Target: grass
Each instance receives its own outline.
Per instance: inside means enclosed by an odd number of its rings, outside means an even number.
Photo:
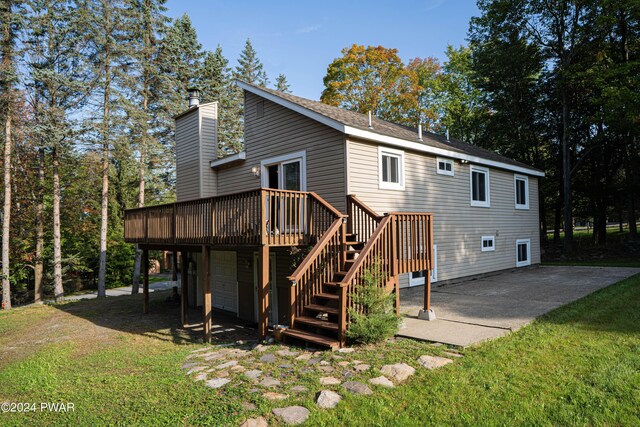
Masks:
[[[76,411],[69,413],[0,414],[0,425],[240,425],[247,417],[263,414],[269,418],[269,425],[279,425],[269,414],[274,405],[301,404],[312,410],[308,425],[334,426],[349,425],[375,426],[456,425],[640,425],[640,275],[636,275],[541,317],[536,322],[506,337],[464,351],[464,358],[436,371],[421,369],[406,383],[393,389],[379,389],[370,397],[346,396],[335,410],[315,410],[312,393],[289,397],[287,401],[275,404],[248,390],[246,385],[213,390],[191,380],[180,367],[188,354],[202,347],[188,332],[174,326],[179,313],[175,307],[166,307],[163,293],[151,294],[151,316],[141,317],[139,298],[128,296],[99,301],[93,300],[58,306],[27,307],[0,314],[0,401],[22,402],[61,401],[75,403]],[[421,354],[442,354],[443,348],[406,340],[361,349],[353,356],[378,368],[383,363],[401,361],[412,363]],[[300,384],[318,391],[317,374],[310,374],[300,379]],[[243,402],[254,402],[256,410],[244,409]],[[373,369],[367,376],[380,375]]]

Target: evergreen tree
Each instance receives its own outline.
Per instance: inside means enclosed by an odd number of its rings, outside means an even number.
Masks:
[[[218,101],[218,155],[222,157],[231,153],[241,151],[242,145],[241,111],[238,104],[234,98],[236,90],[228,66],[228,61],[224,56],[219,45],[214,52],[207,52],[204,62],[201,77],[201,96],[203,102]]]
[[[247,39],[243,50],[238,61],[238,65],[235,69],[234,77],[245,82],[265,87],[268,85],[268,78],[266,73],[263,69],[263,65],[259,59],[257,53],[253,47],[250,39]]]
[[[291,93],[290,86],[287,80],[285,75],[281,73],[277,76],[275,85],[275,89],[278,91],[285,93]]]

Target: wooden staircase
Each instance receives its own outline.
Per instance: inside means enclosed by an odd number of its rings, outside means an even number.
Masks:
[[[339,318],[340,312],[340,284],[352,266],[366,242],[358,241],[356,234],[346,233],[344,256],[339,269],[333,273],[332,281],[322,282],[322,292],[313,295],[312,303],[304,305],[302,315],[296,317],[294,326],[282,332],[284,336],[292,339],[304,341],[312,345],[327,347],[333,350],[341,347]]]

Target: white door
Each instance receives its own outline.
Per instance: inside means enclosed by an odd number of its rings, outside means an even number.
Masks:
[[[276,281],[276,261],[275,254],[271,253],[270,256],[270,264],[269,268],[270,272],[269,289],[269,324],[272,325],[278,324],[277,290]],[[258,322],[258,254],[254,252],[254,313],[256,322]]]
[[[212,304],[214,308],[226,310],[238,314],[238,294],[237,271],[236,252],[232,251],[212,251],[211,259],[212,285]]]
[[[417,272],[412,272],[410,276],[409,286],[417,286],[424,285],[424,271],[419,271]],[[431,271],[431,283],[437,282],[437,246],[435,243],[433,247],[434,253],[434,263],[433,268]]]

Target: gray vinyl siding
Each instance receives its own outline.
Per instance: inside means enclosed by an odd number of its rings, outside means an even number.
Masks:
[[[180,117],[176,121],[176,197],[178,202],[216,195],[217,187],[217,180],[216,173],[210,168],[209,163],[217,157],[217,102],[204,104]]]
[[[378,179],[378,145],[349,139],[347,149],[349,162],[348,173],[348,190],[380,214],[393,211],[434,212],[434,241],[438,247],[437,271],[439,281],[479,274],[516,267],[516,248],[515,243],[517,239],[531,239],[531,264],[540,263],[540,248],[538,208],[538,182],[536,177],[529,176],[529,210],[515,210],[514,173],[489,167],[490,197],[490,208],[470,207],[470,164],[462,164],[458,161],[454,161],[454,176],[436,174],[436,157],[404,150],[405,178],[405,190],[380,190]],[[481,236],[495,235],[495,251],[481,252]],[[401,285],[408,286],[408,275],[401,277]]]
[[[345,210],[345,138],[343,134],[324,125],[270,101],[264,100],[264,115],[260,118],[256,118],[256,103],[264,99],[256,95],[245,92],[245,145],[246,159],[242,164],[218,170],[218,194],[228,194],[260,188],[262,179],[253,175],[250,168],[260,165],[261,160],[306,150],[306,166],[307,190],[316,192],[335,207],[343,211]]]
[[[200,197],[200,161],[199,138],[199,117],[196,111],[187,114],[179,118],[176,122],[176,195],[177,201],[183,201],[193,199]]]

